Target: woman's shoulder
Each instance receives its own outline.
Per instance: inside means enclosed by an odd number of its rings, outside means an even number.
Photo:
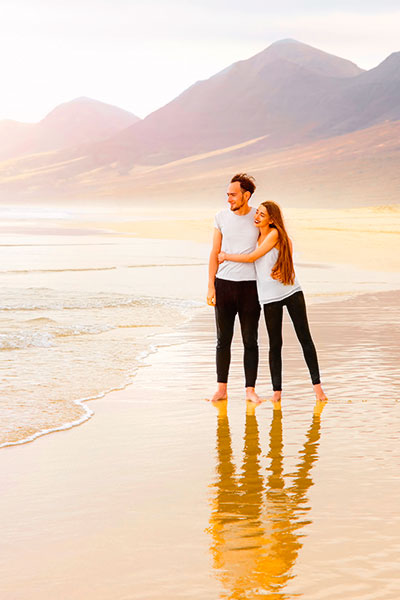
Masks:
[[[274,248],[277,243],[279,239],[279,235],[277,230],[275,228],[271,228],[271,229],[263,239],[261,243],[268,242],[268,243],[275,242],[274,246]]]

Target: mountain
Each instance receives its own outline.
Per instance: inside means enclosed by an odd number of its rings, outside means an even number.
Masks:
[[[306,68],[315,73],[326,76],[335,77],[354,77],[364,71],[352,62],[335,56],[293,39],[284,39],[274,43],[261,52],[250,59],[251,63],[256,64],[264,65],[275,60],[285,60]]]
[[[303,139],[321,122],[330,117],[322,102],[318,111],[314,110],[315,99],[331,95],[349,79],[364,72],[351,62],[331,55],[294,40],[286,40],[274,44],[251,58],[234,64],[205,81],[197,82],[174,100],[134,126],[89,150],[100,163],[117,161],[129,169],[135,164],[158,164],[192,154],[221,148],[263,135],[267,137],[266,147],[274,148],[292,144]]]
[[[400,119],[400,51],[392,54],[376,67],[348,81],[339,89],[328,98],[320,99],[316,102],[317,106],[323,102],[325,107],[329,114],[328,119],[320,124],[316,131],[325,136],[348,132],[368,127],[387,120],[392,121]]]
[[[106,138],[141,120],[131,113],[114,106],[97,101],[89,98],[81,97],[58,106],[37,124],[27,124],[14,121],[0,121],[0,158],[4,159],[12,157],[50,151],[92,142]]]

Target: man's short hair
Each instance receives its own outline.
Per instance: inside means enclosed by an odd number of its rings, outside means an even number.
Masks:
[[[240,183],[240,186],[243,192],[247,191],[250,192],[250,196],[255,192],[256,186],[254,177],[250,176],[245,173],[239,173],[235,175],[231,178],[231,183],[238,182]]]

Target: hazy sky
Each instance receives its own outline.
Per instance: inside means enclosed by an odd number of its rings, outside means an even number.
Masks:
[[[122,107],[142,117],[165,104],[197,80],[207,78],[235,61],[248,58],[279,39],[293,38],[350,60],[366,69],[374,67],[391,53],[399,50],[400,12],[399,0],[296,0],[198,0],[1,0],[0,11],[1,88],[0,101],[0,119],[8,118],[24,121],[38,121],[57,105],[79,96],[86,96]]]

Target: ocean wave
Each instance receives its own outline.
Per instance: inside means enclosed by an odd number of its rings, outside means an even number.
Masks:
[[[0,302],[0,311],[29,311],[52,310],[68,310],[113,308],[121,306],[140,305],[141,301],[135,298],[129,297],[104,297],[106,298],[98,297],[76,298],[66,296],[58,299],[56,298],[27,299],[21,302],[19,297],[12,297],[8,302]]]
[[[25,323],[35,325],[47,324],[51,323],[55,323],[57,322],[53,319],[46,317],[34,317],[36,318],[28,319],[25,322]]]
[[[158,267],[183,267],[204,266],[208,264],[205,262],[198,262],[176,263],[169,263],[163,262],[161,263],[156,263],[127,265],[123,268],[135,269],[135,268]]]
[[[84,335],[97,335],[116,328],[107,324],[103,325],[79,325],[68,327],[61,327],[55,328],[51,331],[37,331],[21,330],[17,332],[5,333],[0,334],[0,350],[6,350],[23,349],[31,347],[48,348],[55,345],[57,338]]]
[[[77,272],[102,271],[116,270],[118,268],[115,266],[111,266],[109,267],[97,267],[77,268],[43,269],[30,269],[4,270],[0,270],[0,274],[8,274],[6,275],[15,274],[20,274],[43,273],[54,273]]]
[[[56,310],[79,310],[102,309],[125,307],[151,307],[155,305],[174,308],[180,310],[185,310],[191,307],[200,306],[202,303],[196,301],[158,297],[135,297],[131,295],[113,294],[105,294],[99,293],[95,295],[58,292],[49,288],[29,288],[24,290],[18,289],[13,290],[7,289],[2,289],[2,298],[0,304],[0,311],[33,311]]]
[[[0,448],[28,443],[42,436],[60,431],[68,430],[81,424],[88,420],[94,415],[94,411],[87,405],[88,401],[99,399],[104,397],[108,394],[115,391],[122,390],[132,383],[133,379],[137,372],[138,368],[143,365],[146,358],[157,351],[157,346],[153,344],[149,344],[146,349],[137,354],[136,359],[125,374],[123,381],[118,385],[114,385],[111,387],[107,387],[101,391],[91,395],[73,399],[73,403],[83,409],[83,415],[75,419],[67,419],[55,426],[51,427],[42,427],[38,425],[37,431],[29,435],[22,435],[19,439],[10,439],[0,442]],[[15,434],[19,432],[13,432],[15,438]]]
[[[8,350],[28,348],[32,346],[46,348],[53,346],[54,336],[47,332],[36,332],[23,331],[7,334],[0,334],[0,350]]]

